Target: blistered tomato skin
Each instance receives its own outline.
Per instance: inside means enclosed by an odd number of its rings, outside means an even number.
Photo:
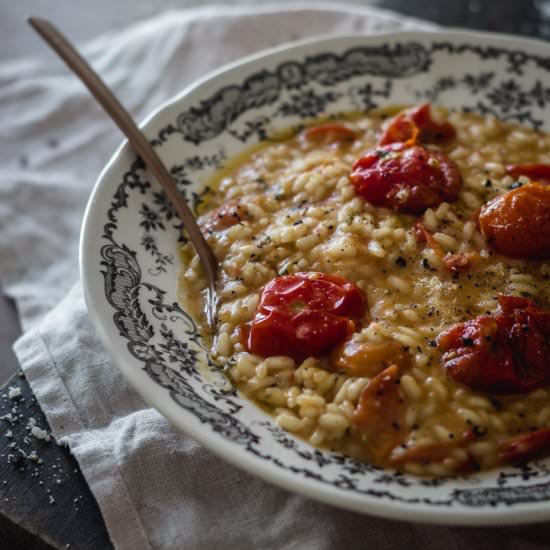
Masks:
[[[371,379],[360,395],[354,416],[354,421],[360,431],[367,435],[367,444],[372,455],[378,460],[387,458],[393,449],[402,443],[406,436],[404,424],[407,408],[407,403],[399,384],[399,366],[391,365]]]
[[[248,341],[248,350],[252,353],[263,357],[278,356],[282,355],[291,357],[298,361],[310,356],[316,357],[324,354],[341,342],[355,329],[353,322],[341,317],[318,311],[307,311],[294,314],[276,309],[262,310],[256,314],[250,330]]]
[[[320,125],[314,126],[307,129],[302,133],[302,137],[307,141],[327,144],[330,143],[353,142],[357,137],[356,132],[341,124],[333,123],[326,123]]]
[[[458,198],[462,181],[460,172],[455,163],[439,152],[429,150],[421,146],[407,146],[400,142],[370,151],[354,163],[350,179],[357,192],[373,205],[392,209],[399,212],[414,214],[419,214],[428,208],[437,206],[443,202],[455,202]]]
[[[295,311],[310,310],[318,310],[338,315],[354,318],[360,317],[364,308],[364,296],[361,290],[352,282],[342,277],[314,272],[305,272],[292,275],[277,277],[266,285],[262,294],[261,304],[265,309],[277,306],[288,307]]]
[[[393,119],[379,138],[378,143],[380,146],[389,145],[395,143],[402,143],[412,145],[416,145],[420,131],[416,124],[409,118],[403,114],[400,114]]]
[[[501,462],[513,464],[522,463],[536,456],[550,452],[550,429],[546,428],[530,433],[520,435],[503,442],[499,446],[499,458]]]
[[[431,113],[431,107],[429,103],[425,103],[415,108],[407,110],[399,114],[391,120],[379,140],[379,145],[385,145],[398,142],[406,142],[413,144],[418,142],[425,143],[443,144],[452,141],[456,136],[456,132],[452,124],[446,121],[438,122],[433,120]]]
[[[283,355],[292,357],[298,361],[310,356],[319,356],[328,352],[343,341],[354,332],[365,309],[365,298],[363,292],[353,283],[341,277],[311,272],[278,277],[267,284],[262,293],[259,306],[247,336],[246,347],[252,353],[265,357]]]
[[[550,186],[537,183],[532,183],[524,185],[505,194],[497,196],[482,207],[479,214],[479,225],[481,231],[487,239],[490,247],[499,254],[512,258],[528,260],[550,260]]]
[[[478,317],[469,321],[455,325],[440,335],[436,341],[442,353],[442,363],[448,375],[456,381],[478,391],[497,394],[526,393],[550,383],[550,311],[539,309],[530,299],[508,296],[499,296],[500,309],[495,315]]]
[[[221,231],[233,226],[247,219],[248,219],[248,214],[243,206],[238,201],[233,201],[222,205],[211,213],[208,218],[203,224],[204,229],[208,231]]]
[[[534,181],[550,183],[550,164],[517,164],[506,166],[506,173],[517,179],[521,176],[525,176]]]

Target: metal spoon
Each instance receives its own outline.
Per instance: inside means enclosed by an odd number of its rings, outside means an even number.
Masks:
[[[208,280],[205,314],[210,328],[214,330],[216,321],[217,298],[215,290],[218,266],[218,262],[211,248],[205,239],[196,221],[185,200],[178,190],[171,175],[145,136],[138,128],[130,115],[103,81],[64,36],[49,22],[41,18],[31,17],[27,21],[35,30],[79,78],[127,138],[130,144],[145,163],[147,167],[160,184],[174,208],[188,233],[201,261]]]

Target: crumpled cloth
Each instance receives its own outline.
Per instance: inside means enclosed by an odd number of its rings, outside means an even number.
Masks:
[[[122,137],[80,84],[53,56],[49,63],[26,60],[0,65],[0,273],[6,293],[15,299],[25,333],[15,345],[16,354],[58,442],[70,446],[97,501],[116,549],[246,549],[250,548],[301,549],[363,548],[398,549],[409,547],[432,549],[545,548],[550,532],[545,528],[510,528],[504,531],[420,526],[392,522],[344,511],[280,490],[223,462],[172,426],[129,387],[99,343],[87,315],[77,272],[77,241],[83,210],[95,179]],[[167,13],[119,32],[105,35],[84,46],[81,50],[138,119],[206,72],[240,56],[288,41],[318,34],[362,32],[422,27],[422,23],[372,9],[338,6],[311,7],[297,5],[286,11],[276,8],[210,8]]]

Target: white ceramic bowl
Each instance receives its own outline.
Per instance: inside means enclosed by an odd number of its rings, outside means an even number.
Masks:
[[[550,519],[550,464],[543,460],[527,466],[450,479],[424,479],[379,469],[344,456],[317,449],[279,429],[268,415],[234,392],[210,361],[195,323],[176,301],[177,276],[180,268],[178,254],[179,224],[170,206],[128,146],[119,148],[100,176],[89,202],[82,229],[80,256],[82,278],[89,313],[101,339],[117,365],[141,395],[181,429],[229,462],[280,486],[341,507],[375,515],[420,522],[479,525],[520,523]],[[400,33],[332,38],[305,42],[261,53],[220,70],[187,89],[148,118],[143,127],[194,208],[200,202],[205,183],[226,160],[276,130],[328,113],[369,109],[377,106],[432,101],[454,108],[469,109],[550,131],[550,48],[544,43],[506,37],[446,31],[430,33]]]

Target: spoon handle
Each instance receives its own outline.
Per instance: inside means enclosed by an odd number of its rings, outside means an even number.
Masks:
[[[160,184],[177,213],[189,235],[202,263],[209,285],[211,303],[207,310],[208,321],[211,326],[214,321],[215,284],[217,273],[217,261],[211,248],[205,239],[197,223],[184,198],[178,190],[172,177],[159,157],[145,136],[136,125],[131,116],[121,104],[108,87],[63,35],[50,23],[44,19],[32,17],[27,21],[80,79],[127,138],[131,145],[145,163],[150,171]]]

